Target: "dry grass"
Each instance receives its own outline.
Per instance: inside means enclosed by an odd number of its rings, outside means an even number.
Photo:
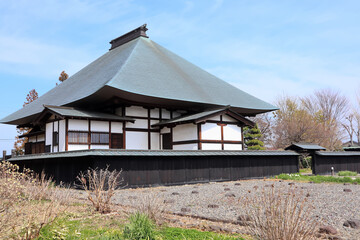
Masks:
[[[116,189],[120,188],[123,181],[120,177],[122,172],[122,171],[113,170],[113,171],[108,170],[108,166],[106,169],[89,169],[85,172],[79,173],[78,179],[81,183],[84,190],[86,191],[88,200],[92,203],[96,211],[103,213],[107,213],[111,212],[112,198],[114,195]]]
[[[294,187],[276,187],[272,184],[270,188],[265,188],[261,191],[251,194],[243,199],[242,200],[242,204],[244,204],[246,214],[245,225],[249,233],[257,239],[268,240],[305,240],[316,239],[315,235],[318,225],[311,215],[313,208],[312,204],[308,201],[308,197],[300,190]]]
[[[140,195],[140,197],[137,203],[137,207],[135,211],[146,215],[153,221],[157,224],[159,225],[163,224],[164,220],[164,214],[166,211],[166,206],[164,203],[164,199],[154,190],[149,189],[150,193],[148,194],[144,194]]]
[[[6,161],[0,161],[0,239],[33,239],[37,237],[42,227],[53,221],[67,209],[64,203],[68,203],[70,196],[70,191],[58,186],[54,187],[49,179],[46,179],[45,175],[35,176],[30,170],[25,169],[21,173],[18,166]]]

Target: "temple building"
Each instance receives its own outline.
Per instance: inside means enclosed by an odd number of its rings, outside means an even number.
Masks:
[[[146,33],[147,29],[144,25],[111,41],[111,47],[109,51],[54,88],[21,109],[1,120],[1,123],[11,124],[32,129],[28,134],[21,136],[28,138],[25,148],[25,154],[51,153],[78,150],[96,149],[179,150],[244,150],[242,127],[255,125],[247,117],[275,110],[276,107],[244,92],[194,65],[149,39]]]

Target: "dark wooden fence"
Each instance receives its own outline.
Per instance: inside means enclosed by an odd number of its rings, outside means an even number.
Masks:
[[[334,167],[334,172],[345,171],[351,171],[360,172],[360,152],[326,152],[318,151],[313,156],[313,173],[320,175],[331,174],[331,168]]]
[[[108,165],[110,169],[122,169],[124,181],[129,187],[187,184],[214,181],[228,181],[253,178],[260,178],[272,176],[282,173],[293,173],[298,172],[298,154],[290,151],[259,151],[257,152],[245,151],[141,151],[87,150],[89,151],[81,151],[62,153],[43,154],[20,157],[10,160],[20,166],[32,169],[37,172],[44,170],[47,174],[53,176],[57,182],[73,183],[80,171],[84,171],[89,168],[104,168]]]

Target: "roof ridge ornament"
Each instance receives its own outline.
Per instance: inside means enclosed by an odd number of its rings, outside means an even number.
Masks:
[[[122,45],[130,41],[139,37],[144,37],[148,38],[147,34],[146,36],[146,31],[148,30],[146,26],[148,25],[146,24],[144,24],[139,27],[125,34],[121,35],[121,36],[110,41],[111,47],[109,50],[110,51],[117,47]]]

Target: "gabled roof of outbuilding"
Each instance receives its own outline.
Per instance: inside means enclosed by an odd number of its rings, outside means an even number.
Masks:
[[[300,143],[294,143],[284,149],[287,150],[314,150],[316,151],[321,150],[325,150],[327,149],[323,147],[318,145],[319,144],[311,143],[304,143],[298,142]]]
[[[196,66],[147,38],[148,37],[140,36],[113,49],[94,61],[66,80],[23,108],[4,118],[0,122],[19,125],[32,121],[44,109],[42,105],[69,106],[77,106],[84,102],[93,104],[97,102],[105,101],[113,97],[118,97],[135,101],[151,103],[161,103],[170,106],[176,104],[197,104],[205,109],[230,105],[239,113],[251,115],[276,110],[276,107],[253,96],[233,86]]]

